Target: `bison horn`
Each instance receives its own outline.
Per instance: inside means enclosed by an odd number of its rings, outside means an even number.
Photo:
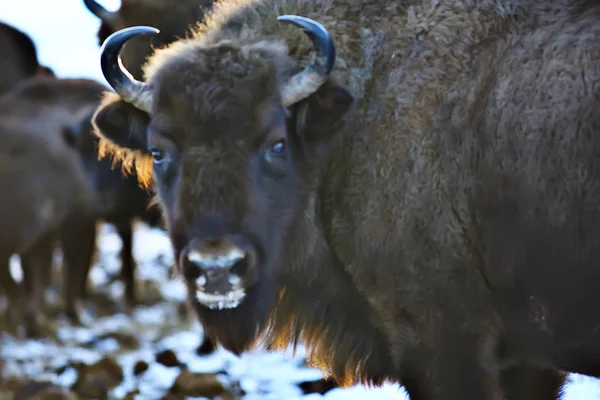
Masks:
[[[160,31],[154,27],[144,26],[136,26],[122,29],[110,35],[104,42],[101,49],[101,67],[104,77],[110,85],[121,97],[126,102],[143,111],[149,112],[152,101],[152,92],[148,85],[135,79],[127,70],[122,63],[120,55],[122,48],[126,42],[132,38],[141,35],[156,34]]]
[[[319,88],[327,79],[333,68],[336,57],[335,46],[328,32],[324,26],[317,22],[308,18],[294,15],[285,15],[277,17],[278,21],[290,23],[302,28],[312,42],[315,49],[315,54],[305,69],[292,77],[282,89],[282,100],[284,105],[288,107],[316,92]]]
[[[107,10],[100,4],[93,0],[83,0],[85,5],[88,10],[106,24],[111,25],[113,24],[116,18],[116,13]]]

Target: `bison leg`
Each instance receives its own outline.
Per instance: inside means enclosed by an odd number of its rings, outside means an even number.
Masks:
[[[121,269],[120,276],[125,285],[125,300],[129,306],[133,306],[136,300],[135,293],[135,274],[136,266],[133,254],[133,233],[131,221],[127,220],[128,221],[122,221],[115,225],[122,242],[121,259]]]
[[[10,267],[9,262],[11,254],[4,254],[0,259],[3,265],[0,269],[0,295],[6,296],[8,301],[16,298],[18,291],[18,286],[12,277],[10,273]]]
[[[457,332],[453,329],[439,331],[440,337],[435,346],[424,353],[419,354],[407,369],[412,369],[413,365],[421,367],[416,370],[407,371],[406,377],[402,378],[402,384],[412,400],[463,400],[467,399],[490,400],[503,400],[498,374],[483,367],[482,356],[478,339],[468,334]]]
[[[21,255],[21,262],[23,273],[23,287],[22,294],[23,320],[26,330],[27,336],[39,336],[39,315],[44,293],[44,279],[52,265],[52,258],[55,242],[55,237],[52,233],[41,238],[33,247]]]
[[[90,269],[95,247],[96,235],[96,219],[82,217],[73,221],[68,221],[63,228],[61,243],[63,251],[63,285],[65,308],[66,316],[75,324],[81,324],[78,312],[76,306],[77,301],[83,297],[86,287],[88,274]]]
[[[210,354],[214,352],[216,348],[216,344],[215,343],[211,338],[206,335],[203,335],[203,340],[199,347],[196,350],[196,354],[199,355],[206,355]]]
[[[12,331],[15,325],[18,321],[18,317],[14,311],[17,307],[19,290],[19,285],[15,282],[10,273],[9,262],[11,254],[9,253],[0,255],[0,259],[4,267],[0,273],[0,300],[3,296],[5,297],[6,307],[0,316],[0,331]]]
[[[56,243],[55,242],[50,253],[50,264],[47,268],[43,268],[38,272],[40,275],[40,283],[42,287],[42,293],[45,294],[46,290],[52,287],[54,283],[53,276],[53,256]]]
[[[505,370],[501,373],[501,382],[504,392],[504,398],[507,400],[554,400],[559,399],[567,377],[566,373],[558,370],[544,369],[539,367],[522,365],[509,368]]]

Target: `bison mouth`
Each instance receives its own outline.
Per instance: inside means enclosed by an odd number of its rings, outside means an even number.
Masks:
[[[274,303],[276,294],[274,278],[263,256],[262,247],[240,242],[237,246],[221,247],[222,251],[203,252],[195,253],[202,246],[195,246],[193,250],[181,257],[183,273],[187,288],[188,302],[194,309],[206,333],[226,349],[237,354],[252,347],[259,333],[265,328]]]
[[[209,292],[205,290],[207,280],[205,276],[201,276],[196,279],[193,290],[194,290],[195,300],[201,305],[213,310],[217,310],[232,309],[238,307],[246,296],[246,292],[244,288],[234,284],[231,285],[231,290],[224,292],[217,291],[213,292]],[[235,276],[233,274],[229,279],[230,283]]]
[[[195,297],[199,304],[206,306],[206,307],[214,310],[233,309],[240,305],[246,294],[244,289],[238,289],[224,294],[216,293],[207,293],[200,290],[196,290]]]
[[[188,270],[190,265],[193,276],[188,276],[191,293],[198,304],[212,310],[234,309],[240,305],[246,296],[246,287],[253,282],[249,268],[251,264],[249,253],[233,247],[219,253],[211,252],[212,253],[192,251],[186,255]]]

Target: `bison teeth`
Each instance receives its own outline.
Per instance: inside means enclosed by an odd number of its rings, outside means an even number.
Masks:
[[[196,281],[196,282],[199,287],[203,287],[205,286],[207,282],[207,278],[206,277],[202,275]]]
[[[241,303],[244,298],[246,294],[244,289],[237,289],[224,294],[212,293],[207,293],[201,290],[196,290],[196,300],[201,304],[205,306],[210,309],[215,309],[219,310],[226,309],[232,309],[237,307]]]

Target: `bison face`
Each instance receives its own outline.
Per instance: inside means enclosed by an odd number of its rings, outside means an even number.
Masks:
[[[262,42],[248,46],[223,44],[177,52],[163,62],[151,75],[148,86],[152,88],[150,104],[143,113],[122,99],[138,105],[150,96],[145,86],[136,86],[137,101],[122,91],[121,98],[105,101],[94,116],[94,123],[107,149],[111,146],[114,154],[138,154],[138,161],[152,160],[152,180],[165,215],[179,270],[185,278],[189,295],[207,332],[232,352],[240,352],[249,346],[266,324],[278,292],[277,273],[288,266],[286,247],[296,225],[315,204],[307,200],[318,186],[318,180],[332,143],[354,103],[354,97],[344,88],[325,80],[310,92],[302,94],[285,86],[287,82],[302,85],[302,73],[293,76],[290,60],[280,46]]]

